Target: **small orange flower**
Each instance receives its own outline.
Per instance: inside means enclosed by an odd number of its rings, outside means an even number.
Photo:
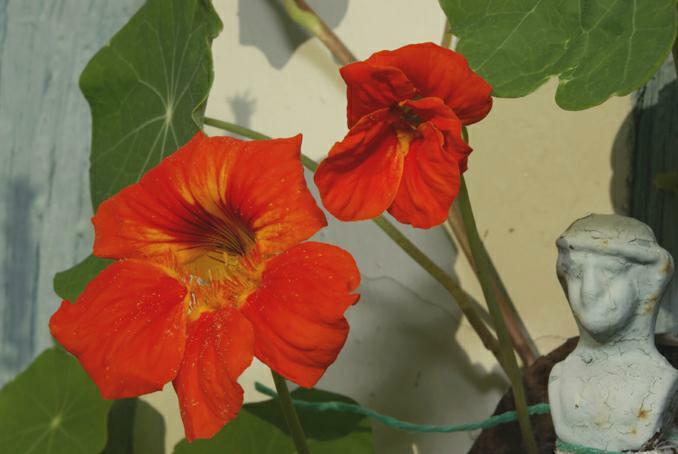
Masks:
[[[240,410],[244,392],[236,381],[255,355],[275,371],[302,386],[312,387],[336,358],[350,330],[343,312],[358,300],[359,273],[351,255],[338,247],[315,242],[303,242],[327,224],[306,186],[300,160],[301,135],[288,139],[246,142],[224,137],[207,138],[200,132],[190,142],[150,171],[139,181],[102,203],[92,220],[95,228],[94,255],[119,259],[92,280],[74,305],[65,300],[49,322],[53,336],[80,361],[106,399],[120,399],[159,390],[171,380],[178,395],[187,440],[211,437]]]
[[[461,173],[466,170],[467,158],[472,149],[462,139],[462,126],[477,122],[487,115],[492,105],[491,88],[483,79],[471,70],[462,55],[431,43],[404,46],[394,51],[377,52],[365,61],[353,63],[341,68],[341,74],[347,85],[349,133],[341,142],[336,143],[315,173],[315,180],[326,208],[340,220],[350,221],[374,218],[387,210],[400,222],[426,229],[444,222],[449,209],[459,190]]]

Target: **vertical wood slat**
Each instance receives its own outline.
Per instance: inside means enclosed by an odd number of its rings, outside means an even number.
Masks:
[[[654,178],[658,173],[678,171],[678,85],[673,61],[670,58],[649,83],[639,91],[634,111],[635,138],[631,200],[631,214],[652,227],[660,244],[670,252],[678,264],[678,193],[659,189],[654,184]],[[678,278],[674,277],[661,306],[657,327],[658,331],[667,331],[678,332]]]
[[[46,323],[60,302],[52,289],[53,273],[67,268],[86,256],[91,248],[92,234],[89,219],[91,215],[88,174],[91,123],[89,109],[78,87],[79,75],[87,62],[142,4],[142,0],[54,0],[46,1],[0,0],[0,290],[0,386],[52,343]]]

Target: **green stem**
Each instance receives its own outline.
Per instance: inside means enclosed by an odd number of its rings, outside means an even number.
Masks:
[[[674,42],[673,49],[672,47],[673,59],[676,72],[676,77],[678,80],[678,36],[677,36]]]
[[[490,265],[491,270],[493,290],[503,313],[512,342],[525,367],[531,366],[539,356],[538,350],[515,306],[509,294],[486,249],[483,244],[482,253]],[[470,249],[468,235],[465,229],[458,203],[454,203],[449,212],[448,219],[444,226],[444,230],[452,243],[455,237],[459,247],[463,252],[477,278],[479,278],[474,259]],[[450,48],[453,37],[452,27],[449,21],[445,20],[444,29],[441,40],[441,47]],[[468,134],[465,127],[462,131],[464,140],[468,143]]]
[[[278,400],[288,428],[296,448],[297,454],[310,454],[306,441],[305,435],[296,411],[287,386],[286,380],[277,373],[272,370],[271,371],[278,395]]]
[[[343,66],[356,61],[356,58],[344,44],[306,2],[305,0],[284,0],[284,6],[288,14],[296,23],[319,39]]]
[[[444,26],[444,30],[442,35],[441,42],[440,46],[449,49],[451,45],[453,36],[451,26],[448,20],[446,20]]]
[[[455,300],[471,325],[479,336],[485,347],[493,353],[504,369],[504,361],[501,354],[501,348],[493,334],[489,330],[482,317],[472,303],[469,295],[440,267],[425,254],[413,243],[392,223],[382,216],[372,219],[397,245],[432,276],[437,281],[446,289]]]
[[[209,117],[204,117],[204,124],[211,126],[245,137],[256,140],[270,140],[271,137],[261,133],[253,130],[233,123],[227,122]]]
[[[491,351],[503,367],[498,341],[488,327],[488,319],[483,308],[476,302],[441,268],[434,262],[390,222],[381,216],[373,220],[397,245],[423,268],[451,294],[487,349]],[[270,137],[253,130],[231,123],[205,116],[204,123],[239,135],[257,140],[262,140],[270,139]],[[313,172],[317,169],[317,162],[302,154],[301,158],[304,166]]]
[[[489,265],[493,292],[503,315],[508,331],[509,336],[517,353],[520,357],[525,367],[531,366],[539,356],[538,350],[511,298],[482,241],[480,253]],[[455,201],[449,212],[446,225],[454,234],[460,248],[466,257],[474,273],[480,282],[480,277],[471,248],[468,235],[458,201]],[[469,140],[467,128],[463,127],[462,132],[463,138],[468,144]]]
[[[466,230],[469,238],[469,244],[476,266],[483,293],[494,321],[495,330],[499,340],[502,361],[505,370],[510,380],[524,444],[528,454],[538,454],[536,443],[532,431],[525,392],[521,374],[501,308],[497,300],[493,286],[491,266],[487,256],[482,253],[483,247],[476,225],[465,180],[462,176],[460,192],[457,198]]]
[[[516,351],[520,357],[525,367],[531,366],[539,356],[539,352],[524,323],[511,299],[505,286],[484,245],[481,252],[490,265],[493,291],[500,307],[507,325],[509,335]],[[453,237],[459,248],[464,254],[475,276],[480,280],[474,258],[471,251],[468,237],[459,207],[459,203],[455,201],[449,212],[448,220],[444,226],[449,240],[454,243]]]
[[[231,123],[209,117],[204,117],[204,124],[211,126],[245,137],[256,140],[270,140],[271,137],[254,130]],[[317,168],[318,164],[312,159],[302,154],[301,157],[302,163],[305,167],[314,172]]]

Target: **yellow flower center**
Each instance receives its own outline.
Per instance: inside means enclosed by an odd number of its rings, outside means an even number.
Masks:
[[[186,262],[177,265],[181,270],[182,279],[189,290],[187,305],[189,319],[195,320],[204,312],[217,310],[229,305],[239,307],[244,304],[251,293],[255,291],[259,284],[263,270],[262,261],[256,246],[254,231],[239,216],[229,213],[223,216],[201,217],[191,222],[194,227],[190,249],[193,250]]]

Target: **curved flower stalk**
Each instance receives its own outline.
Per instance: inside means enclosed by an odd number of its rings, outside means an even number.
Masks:
[[[336,358],[350,330],[343,312],[358,300],[359,271],[348,252],[332,245],[305,241],[327,224],[306,186],[300,159],[301,136],[285,139],[246,142],[224,137],[208,138],[199,132],[191,141],[133,184],[101,204],[92,220],[95,228],[94,255],[118,260],[92,281],[74,304],[64,301],[49,322],[53,336],[78,359],[107,399],[118,399],[157,391],[171,380],[178,396],[187,439],[209,438],[238,413],[243,401],[243,391],[236,381],[255,356],[276,372],[304,387],[312,387]]]
[[[461,174],[467,169],[467,158],[472,150],[462,138],[462,127],[479,121],[487,115],[492,105],[491,86],[471,70],[462,55],[431,43],[407,45],[397,50],[377,52],[365,61],[352,63],[341,68],[341,75],[347,85],[348,106],[347,111],[349,133],[331,149],[327,158],[321,163],[315,176],[324,206],[340,220],[349,221],[372,219],[387,211],[400,222],[421,228],[429,228],[443,223],[460,188]]]

